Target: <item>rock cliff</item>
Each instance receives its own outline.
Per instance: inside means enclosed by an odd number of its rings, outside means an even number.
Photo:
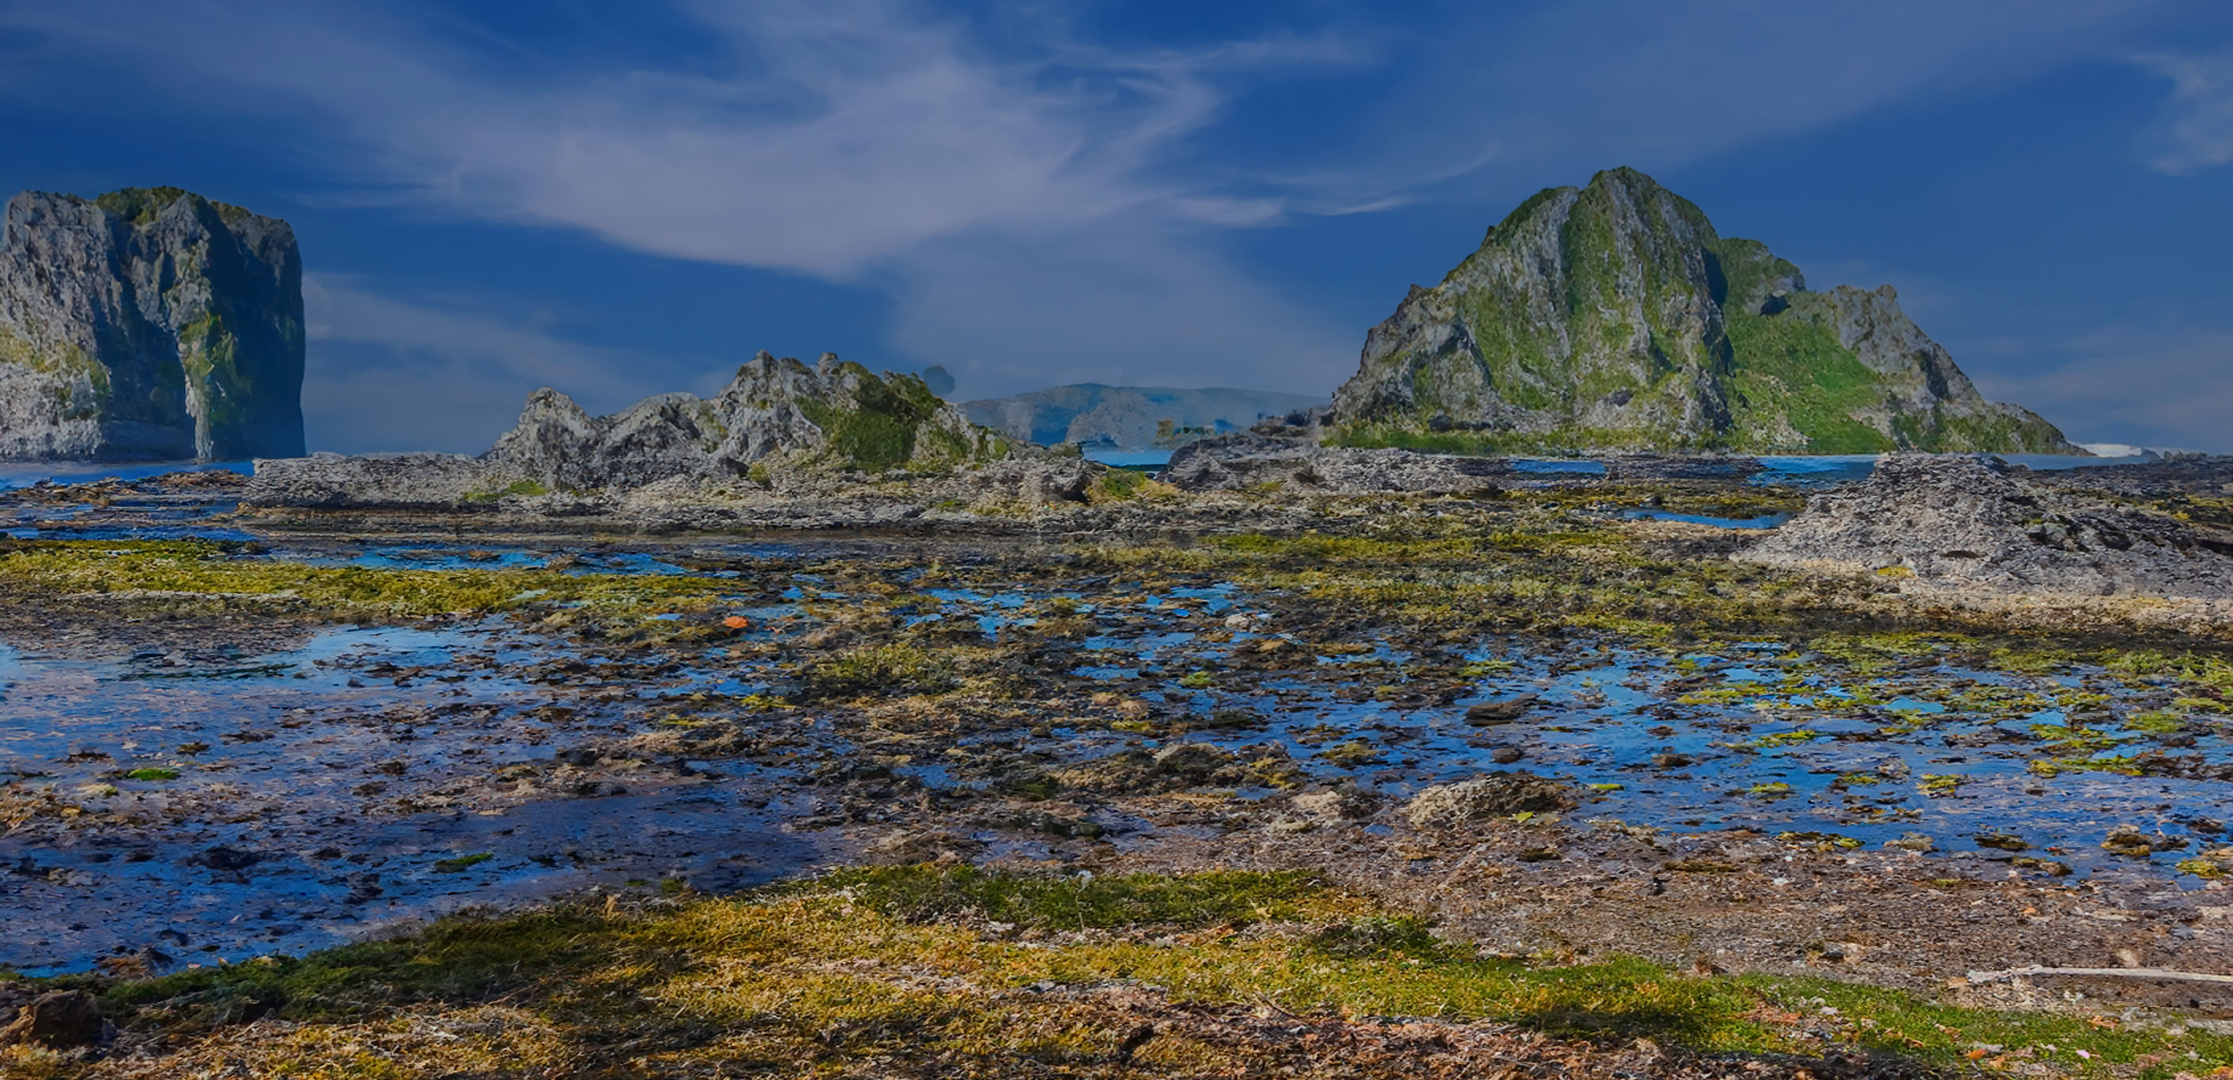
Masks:
[[[1335,394],[1333,412],[1344,442],[1478,450],[1723,449],[1757,453],[1860,453],[1893,450],[2084,453],[2028,409],[1986,401],[1946,353],[1901,312],[1893,288],[1808,291],[1801,271],[1755,241],[1720,237],[1702,211],[1633,169],[1600,172],[1585,188],[1550,188],[1531,198],[1489,231],[1481,246],[1433,289],[1414,286],[1395,314],[1368,333],[1358,373]]]
[[[305,449],[300,399],[305,347],[299,252],[289,224],[172,188],[127,189],[92,199],[27,191],[8,200],[0,233],[0,458],[214,459],[301,455]]]

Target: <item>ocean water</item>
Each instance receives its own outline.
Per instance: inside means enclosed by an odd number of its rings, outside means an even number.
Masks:
[[[119,463],[89,462],[34,462],[0,463],[0,490],[11,490],[33,486],[43,481],[59,484],[80,484],[106,479],[135,480],[176,472],[229,471],[253,476],[253,463],[249,461],[207,462],[180,461]]]

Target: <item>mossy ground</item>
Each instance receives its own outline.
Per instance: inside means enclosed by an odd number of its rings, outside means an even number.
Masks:
[[[266,608],[326,618],[400,618],[512,612],[544,612],[559,626],[587,625],[605,619],[615,626],[629,625],[647,613],[710,611],[720,598],[739,590],[733,581],[684,575],[569,574],[557,570],[491,569],[428,570],[321,566],[264,558],[256,547],[235,542],[188,541],[17,541],[0,544],[0,595],[46,603],[75,600],[159,605],[191,611]],[[689,630],[694,622],[658,629],[668,634]]]
[[[1193,1075],[1317,1060],[1262,1028],[1218,1035],[1205,1025],[1247,1017],[1357,1025],[1383,1015],[1508,1025],[1594,1052],[1641,1037],[1698,1052],[1819,1054],[1853,1049],[1908,1055],[1928,1065],[2157,1077],[2227,1063],[2223,1040],[2133,1027],[2118,1018],[1954,1010],[1910,995],[1821,980],[1689,976],[1634,959],[1566,967],[1484,957],[1435,937],[1416,915],[1291,874],[1172,878],[1015,876],[953,869],[860,871],[737,899],[672,901],[624,910],[567,905],[504,918],[447,922],[409,940],[99,986],[133,1038],[163,1041],[181,1071],[242,1062],[252,1076],[679,1072],[871,1075]],[[1923,657],[2037,672],[2084,659],[2126,676],[2156,678],[2211,712],[2233,697],[2233,672],[2214,641],[2066,628],[2049,635],[1976,616],[1884,605],[1884,587],[1749,568],[1655,540],[1608,517],[1631,505],[1734,515],[1789,505],[1789,493],[1641,486],[1475,500],[1358,500],[1329,514],[1324,532],[1071,545],[1060,563],[1034,556],[952,561],[916,553],[785,566],[765,580],[484,569],[370,570],[275,562],[244,546],[193,542],[23,542],[0,547],[0,596],[30,604],[193,604],[241,613],[287,603],[311,617],[383,619],[482,613],[655,646],[712,634],[728,601],[809,571],[846,599],[809,602],[829,625],[796,649],[799,705],[863,709],[878,734],[1024,725],[1047,706],[1034,672],[1095,626],[1069,597],[1033,601],[1028,632],[954,636],[956,621],[909,623],[941,604],[923,590],[1038,575],[1129,606],[1176,584],[1241,583],[1273,604],[1312,652],[1343,656],[1380,631],[1444,648],[1489,634],[1590,635],[1688,654],[1745,638],[1798,641],[1838,673],[1893,673]],[[1417,662],[1366,679],[1419,684],[1469,675],[1423,649]],[[123,1075],[127,1062],[74,1064],[19,1051],[12,1068]],[[1979,686],[1949,708],[2030,708]],[[2073,754],[2099,743],[2102,731],[2053,733]],[[1178,731],[1172,718],[1126,718],[1142,730]],[[1118,1051],[1146,1023],[1157,1031],[1126,1058]],[[1018,773],[1017,786],[1044,797],[1059,788]],[[1352,1075],[1419,1075],[1414,1061]],[[1222,669],[1198,673],[1205,687],[1244,677]]]
[[[1609,1053],[1643,1038],[1677,1053],[1727,1055],[1723,1067],[1743,1071],[1745,1057],[1785,1068],[1830,1054],[1901,1058],[1928,1069],[2156,1078],[2233,1063],[2233,1039],[2098,1017],[1953,1009],[1905,994],[1820,980],[1689,975],[1632,959],[1571,966],[1484,956],[1434,935],[1429,924],[1295,874],[1055,876],[921,866],[855,871],[733,899],[678,899],[626,907],[582,902],[510,917],[450,919],[409,938],[140,980],[65,979],[99,993],[129,1052],[95,1062],[18,1049],[5,1067],[25,1076],[143,1075],[154,1053],[178,1076],[230,1060],[251,1075],[423,1077],[469,1075],[916,1075],[997,1076],[1410,1075],[1434,1062],[1436,1049],[1383,1061],[1294,1035],[1329,1024],[1368,1029],[1378,1017],[1513,1030],[1539,1055]],[[1279,1019],[1236,1038],[1229,1017]],[[230,1034],[257,1020],[252,1044]]]

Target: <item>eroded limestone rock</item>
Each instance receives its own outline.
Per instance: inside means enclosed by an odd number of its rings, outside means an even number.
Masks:
[[[1233,491],[1273,489],[1302,494],[1441,493],[1476,493],[1497,488],[1497,480],[1510,474],[1509,466],[1500,459],[1427,454],[1395,449],[1360,449],[1317,445],[1306,440],[1249,434],[1234,434],[1195,441],[1174,453],[1160,479],[1188,491]]]
[[[1995,459],[1974,455],[1890,455],[1883,459],[1867,481],[1815,496],[1807,511],[1732,557],[1773,566],[1849,572],[1873,572],[1892,580],[1981,587],[2010,592],[2233,599],[2233,535],[2039,482]]]
[[[462,509],[521,499],[545,513],[591,512],[698,499],[707,483],[779,491],[800,501],[839,494],[828,481],[842,475],[861,480],[896,475],[969,473],[968,495],[1036,502],[1081,498],[1090,477],[1083,462],[1037,454],[967,420],[959,409],[937,397],[915,375],[876,375],[827,353],[813,367],[761,353],[741,367],[730,385],[711,400],[683,392],[654,396],[611,416],[592,416],[565,394],[546,388],[531,394],[518,422],[484,455],[400,454],[260,460],[244,501],[253,507]]]
[[[299,455],[305,450],[300,398],[305,352],[300,256],[289,224],[172,188],[122,190],[94,199],[27,191],[8,200],[0,233],[0,458],[217,459]]]

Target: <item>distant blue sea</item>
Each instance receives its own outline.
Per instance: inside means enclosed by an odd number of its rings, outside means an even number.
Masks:
[[[31,486],[43,480],[59,484],[82,483],[107,478],[134,480],[171,472],[230,471],[253,476],[253,463],[246,461],[200,463],[188,461],[144,463],[55,462],[0,464],[0,491]],[[1873,469],[1877,455],[1830,455],[1822,456],[1768,456],[1759,459],[1767,470],[1753,478],[1755,483],[1830,481],[1865,478]],[[2083,457],[2015,454],[2002,456],[2005,460],[2037,470],[2047,470],[2141,463],[2155,459],[2145,456],[2117,457]],[[1113,466],[1154,469],[1167,464],[1173,451],[1160,449],[1130,450],[1086,450],[1085,458]],[[1603,474],[1603,461],[1586,459],[1512,458],[1514,470],[1525,473],[1564,473]]]
[[[230,471],[253,476],[253,463],[248,461],[201,463],[190,461],[174,462],[138,462],[128,463],[72,462],[0,463],[0,491],[33,486],[41,481],[63,484],[85,483],[106,478],[133,480],[175,472]]]
[[[1754,483],[1822,483],[1866,478],[1873,470],[1878,454],[1853,455],[1787,456],[1765,456],[1758,459],[1766,470],[1753,478]],[[2150,456],[2099,457],[2023,454],[1999,455],[2008,462],[2027,466],[2037,471],[2143,463],[2157,459]],[[1560,473],[1603,474],[1606,468],[1601,460],[1549,458],[1511,458],[1514,471],[1525,473]],[[1109,465],[1153,469],[1167,464],[1172,452],[1168,450],[1119,450],[1086,450],[1085,458]]]

